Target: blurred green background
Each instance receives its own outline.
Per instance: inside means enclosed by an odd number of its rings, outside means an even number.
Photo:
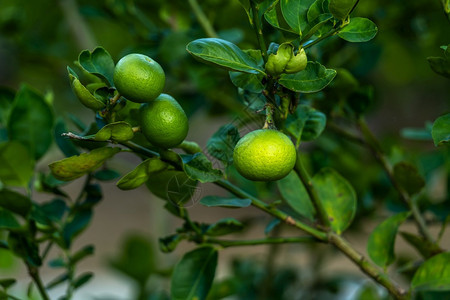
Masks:
[[[244,107],[236,89],[229,80],[228,72],[201,64],[188,55],[184,48],[189,41],[208,36],[199,23],[190,2],[185,0],[135,0],[35,0],[1,0],[0,5],[0,85],[15,89],[22,83],[27,83],[44,93],[53,93],[55,115],[67,117],[68,112],[84,120],[93,120],[94,114],[79,103],[70,89],[66,66],[73,64],[81,50],[104,46],[117,62],[125,54],[137,52],[149,55],[161,64],[167,75],[165,91],[177,99],[191,118],[190,140],[198,141],[202,148],[215,129],[231,120]],[[418,162],[420,170],[435,189],[428,192],[425,202],[436,212],[449,210],[448,187],[449,177],[445,169],[440,168],[448,158],[444,152],[435,153],[432,143],[405,139],[401,134],[403,128],[424,128],[426,123],[450,110],[450,85],[449,80],[434,73],[425,59],[429,56],[442,56],[443,52],[439,47],[450,43],[450,25],[438,0],[418,0],[405,2],[401,0],[360,1],[354,15],[371,18],[377,25],[380,33],[369,43],[348,43],[335,37],[309,49],[308,54],[329,68],[346,68],[363,84],[373,86],[374,102],[367,117],[371,126],[383,142],[391,159],[395,161],[402,157]],[[86,240],[102,241],[105,255],[118,254],[122,248],[119,243],[128,229],[141,231],[155,239],[160,235],[170,233],[178,224],[172,224],[173,218],[157,216],[163,205],[149,203],[148,194],[142,189],[133,193],[118,192],[112,184],[106,188],[105,201],[110,197],[117,200],[102,204],[97,213],[98,218]],[[381,220],[365,221],[382,205],[381,198],[391,210],[399,209],[392,192],[386,192],[387,180],[381,176],[379,168],[365,168],[365,176],[361,176],[361,160],[367,160],[360,150],[345,144],[340,144],[325,136],[316,143],[310,159],[311,168],[318,169],[324,165],[336,165],[356,188],[359,198],[359,217],[352,227],[357,237],[362,236]],[[238,0],[198,0],[218,36],[237,44],[243,49],[257,48],[254,33]],[[251,261],[228,263],[239,251],[230,251],[224,260],[223,272],[235,273],[237,278],[249,276],[255,280],[247,285],[250,294],[242,294],[239,299],[260,299],[251,292],[259,276],[258,264]],[[311,282],[310,290],[336,292],[339,280],[331,278]],[[174,255],[156,254],[167,268],[189,246],[183,246]],[[265,22],[267,41],[282,42],[283,38]],[[324,107],[336,100],[332,93],[320,93],[317,97]],[[289,268],[277,273],[281,282],[296,282]],[[99,271],[97,283],[98,289],[108,286],[106,271]],[[11,259],[0,255],[0,269],[12,268]],[[129,169],[134,162],[123,160],[115,165],[120,170]],[[282,258],[293,258],[294,249],[281,250]],[[193,208],[192,217],[205,218],[204,211]],[[61,156],[55,148],[49,155],[47,162]],[[99,255],[97,268],[106,265],[106,258]],[[262,247],[248,252],[265,253],[267,249]],[[257,192],[257,188],[248,182],[248,189]],[[224,212],[212,210],[211,218]],[[320,255],[325,255],[322,250],[312,249]],[[124,208],[123,199],[131,206]],[[320,299],[321,292],[316,292],[316,299]],[[210,190],[206,186],[202,191],[206,193]],[[257,214],[250,210],[250,218]],[[252,236],[253,232],[246,232],[246,236]],[[364,243],[359,247],[364,251]]]

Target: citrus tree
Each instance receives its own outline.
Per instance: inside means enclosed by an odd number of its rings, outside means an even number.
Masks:
[[[226,280],[214,282],[219,253],[223,248],[268,244],[326,244],[342,253],[366,275],[385,289],[395,299],[425,298],[450,289],[450,255],[440,244],[448,219],[448,210],[433,204],[424,192],[427,181],[413,161],[405,155],[389,156],[363,118],[373,102],[373,89],[362,83],[344,68],[336,70],[326,67],[327,59],[321,47],[330,40],[340,39],[348,43],[370,43],[379,30],[373,21],[353,14],[359,1],[355,0],[240,0],[259,45],[256,49],[242,49],[230,41],[218,37],[196,0],[189,2],[208,37],[189,41],[185,50],[200,63],[205,63],[229,74],[229,85],[234,85],[241,103],[236,111],[237,117],[221,127],[209,140],[204,150],[194,141],[185,140],[189,130],[188,117],[174,96],[163,93],[167,77],[160,64],[147,55],[132,53],[121,58],[116,64],[107,50],[101,47],[83,51],[67,71],[73,93],[83,105],[95,112],[95,119],[89,126],[72,116],[77,132],[70,132],[62,118],[54,119],[50,95],[43,96],[28,86],[22,86],[17,93],[2,89],[0,121],[7,133],[0,147],[1,170],[0,227],[6,234],[0,245],[23,260],[32,279],[29,290],[35,286],[43,299],[50,299],[47,290],[62,283],[68,284],[64,299],[71,299],[74,292],[92,278],[92,273],[77,274],[76,265],[94,251],[90,244],[77,252],[72,249],[74,239],[89,226],[94,206],[101,200],[101,188],[97,181],[117,180],[117,189],[130,190],[145,184],[154,195],[166,200],[166,211],[184,222],[172,235],[158,239],[162,252],[172,252],[182,240],[199,246],[184,255],[171,272],[170,299],[218,299],[237,294],[247,285]],[[322,150],[309,150],[305,143],[325,136],[323,146],[350,153],[369,152],[384,174],[382,180],[364,170],[363,162],[354,157],[345,158],[358,163],[356,170],[367,192],[377,193],[373,183],[389,186],[394,196],[392,215],[382,219],[369,236],[366,255],[359,252],[343,235],[365,208],[357,196],[365,196],[342,174],[351,174],[342,161],[328,163]],[[248,225],[229,216],[209,225],[190,219],[188,208],[195,200],[197,185],[211,182],[229,193],[227,197],[211,195],[202,198],[199,203],[204,206],[243,209],[251,205],[272,218],[262,239],[232,240],[222,237],[241,231]],[[156,269],[145,253],[152,251],[144,241],[132,239],[114,266],[139,283],[139,299],[148,299],[147,280]],[[450,136],[450,114],[442,114],[428,129],[406,131],[405,136],[434,142],[437,160],[448,173],[448,143]],[[396,260],[394,246],[401,224],[413,221],[418,232],[399,232],[409,245],[420,253],[420,259],[410,259],[403,263],[401,271],[411,273],[408,284],[400,284],[386,271]],[[34,186],[29,184],[36,163],[46,152],[54,138],[57,144],[67,158],[49,164],[50,173],[38,173]],[[122,151],[143,159],[129,173],[121,175],[109,169],[105,163]],[[49,262],[51,266],[65,270],[53,282],[43,283],[39,271],[52,246],[58,247],[64,255]],[[443,57],[429,57],[430,66],[437,74],[447,77],[450,71],[448,46],[443,46]],[[77,199],[72,199],[61,189],[62,185],[81,177],[87,178]],[[283,285],[269,278],[267,287],[255,296],[284,299],[277,287]],[[31,201],[33,189],[54,194],[56,199],[45,204]],[[443,225],[438,235],[430,232],[424,210],[433,211],[433,220]],[[0,279],[0,297],[15,299],[7,293],[15,279]],[[294,236],[280,235],[278,231],[283,224],[295,228],[299,233]],[[379,297],[369,289],[361,297]],[[141,253],[137,262],[128,257],[134,253]],[[19,193],[13,187],[24,187],[28,194]]]

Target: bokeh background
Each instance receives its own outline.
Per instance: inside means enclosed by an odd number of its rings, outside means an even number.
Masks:
[[[236,88],[231,83],[227,72],[203,65],[189,56],[185,49],[188,41],[208,36],[199,23],[188,0],[137,0],[1,0],[0,5],[0,85],[16,90],[24,82],[45,93],[53,93],[55,114],[66,119],[72,114],[87,122],[93,121],[94,113],[80,104],[71,91],[65,66],[73,64],[81,50],[104,46],[116,61],[128,53],[137,52],[149,55],[161,64],[167,75],[165,91],[178,100],[190,118],[189,140],[195,140],[203,149],[209,137],[221,126],[234,121],[244,107]],[[438,222],[449,210],[449,175],[444,165],[448,158],[444,152],[437,151],[429,140],[411,139],[408,129],[415,128],[426,133],[429,123],[450,109],[450,82],[432,71],[426,59],[430,56],[443,56],[443,51],[439,47],[450,42],[450,25],[438,0],[418,0],[405,2],[401,0],[360,1],[354,15],[368,17],[378,25],[379,33],[371,42],[358,44],[333,38],[309,50],[308,54],[330,68],[345,68],[363,84],[373,88],[374,96],[367,118],[392,161],[404,157],[417,163],[428,184],[423,196],[429,207],[426,217],[437,222],[430,227],[434,235],[441,229]],[[129,192],[120,191],[112,181],[103,185],[104,199],[96,209],[92,224],[79,240],[79,246],[91,243],[96,246],[96,254],[81,264],[81,270],[95,271],[95,278],[78,292],[75,299],[134,299],[134,282],[114,268],[110,263],[124,251],[126,241],[136,235],[151,247],[162,274],[153,275],[148,285],[156,292],[170,290],[165,270],[170,270],[182,254],[194,246],[184,242],[172,254],[163,254],[158,249],[158,238],[172,233],[182,223],[163,210],[165,202],[150,194],[145,187]],[[362,287],[371,284],[346,258],[327,247],[317,246],[290,245],[281,247],[263,246],[228,249],[221,252],[217,278],[227,278],[232,274],[246,285],[247,289],[238,299],[263,299],[256,290],[263,285],[266,272],[278,281],[280,299],[359,299]],[[316,142],[303,144],[313,170],[325,165],[334,166],[354,185],[358,195],[358,215],[347,237],[364,253],[369,232],[386,216],[401,209],[394,192],[369,155],[356,146],[338,142],[330,136],[325,135]],[[237,0],[199,0],[200,4],[218,36],[237,44],[243,49],[256,48],[257,43],[245,13]],[[255,225],[235,238],[262,237],[270,218],[251,208],[236,210],[206,208],[200,205],[192,205],[189,209],[192,218],[201,222],[213,222],[224,217],[233,217]],[[28,280],[24,266],[0,248],[0,276],[15,275],[21,278],[16,293],[23,296]],[[131,170],[140,161],[130,155],[120,154],[108,166],[122,174]],[[247,190],[269,200],[273,187],[263,187],[244,181]],[[38,167],[47,172],[47,164],[63,157],[55,144]],[[419,257],[416,253],[399,237],[396,245],[401,257]],[[205,195],[226,193],[204,183],[193,199],[198,200]],[[265,22],[264,27],[270,41],[281,42],[282,38]],[[316,97],[324,104],[339,100],[330,93],[321,93]],[[77,181],[63,188],[74,196],[83,182]],[[55,270],[46,267],[42,276],[47,281],[58,274]],[[411,275],[407,271],[392,275],[401,281]],[[443,247],[450,248],[450,235],[444,234]],[[35,193],[35,201],[49,200],[47,195]],[[280,227],[277,234],[295,234],[288,228]],[[414,232],[415,227],[407,222],[401,230]],[[62,293],[60,288],[51,293],[55,300]]]

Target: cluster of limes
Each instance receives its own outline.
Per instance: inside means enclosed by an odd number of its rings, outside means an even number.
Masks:
[[[120,59],[115,68],[114,73],[114,83],[116,88],[120,95],[133,102],[142,103],[139,110],[140,124],[140,130],[150,143],[161,148],[170,148],[178,145],[186,138],[189,128],[188,119],[184,111],[177,101],[170,95],[162,93],[165,83],[165,73],[161,66],[155,61],[149,57],[141,54],[129,54]]]

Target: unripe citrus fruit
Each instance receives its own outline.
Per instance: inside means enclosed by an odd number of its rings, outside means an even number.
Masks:
[[[121,95],[127,99],[134,102],[143,103],[151,101],[158,97],[163,91],[165,83],[165,74],[161,66],[155,61],[149,57],[141,54],[129,54],[120,59],[115,67],[114,74],[114,83],[116,88]]]
[[[183,109],[175,99],[169,95],[165,94],[162,94],[153,101],[141,105],[140,110],[140,127],[142,132],[149,142],[156,146],[163,148],[170,148],[178,145],[186,138],[189,128],[188,119]]]
[[[296,159],[296,149],[291,140],[284,134],[276,130],[270,129],[260,129],[249,133],[240,139],[235,147],[233,155],[234,164],[238,172],[244,177],[250,180],[257,181],[273,181],[278,180],[286,176],[294,167]]]

